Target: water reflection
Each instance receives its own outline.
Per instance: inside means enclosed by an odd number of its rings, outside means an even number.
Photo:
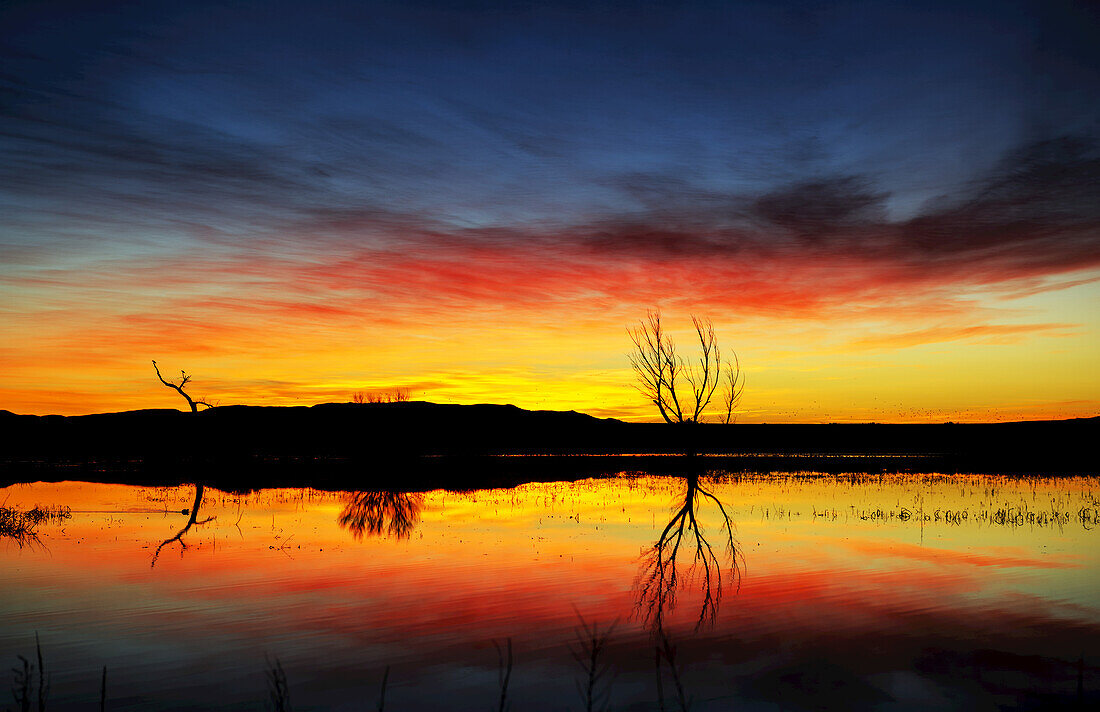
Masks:
[[[159,545],[154,553],[150,566],[154,567],[161,552],[164,547],[174,542],[179,542],[181,546],[181,553],[187,549],[187,545],[182,538],[193,526],[205,524],[216,519],[216,516],[211,516],[201,521],[197,520],[199,510],[203,501],[204,493],[204,485],[197,483],[195,485],[195,498],[192,507],[188,510],[184,510],[180,513],[189,515],[186,525],[172,537],[164,541]]]
[[[739,581],[741,555],[735,541],[733,522],[722,502],[701,484],[701,473],[693,472],[684,477],[684,492],[670,519],[651,548],[643,552],[641,568],[635,580],[636,600],[635,615],[654,633],[663,634],[665,617],[674,610],[678,591],[681,587],[698,588],[701,600],[696,629],[716,622],[724,588]],[[718,552],[700,521],[701,506],[711,502],[721,519],[714,535],[718,541]]]
[[[424,502],[424,493],[409,493],[389,491],[361,491],[349,493],[345,502],[345,506],[338,519],[339,525],[349,531],[357,540],[361,540],[366,536],[379,536],[386,535],[398,539],[407,539],[419,522]]]
[[[262,708],[266,659],[280,659],[294,706],[329,710],[381,704],[378,681],[384,679],[386,710],[476,712],[500,708],[499,662],[491,641],[513,641],[514,665],[506,699],[525,712],[611,707],[615,710],[842,709],[890,708],[895,710],[1100,707],[1099,478],[1016,478],[925,474],[854,478],[706,473],[670,477],[632,474],[619,478],[531,484],[512,488],[410,495],[269,489],[239,495],[208,488],[143,488],[70,482],[27,485],[0,489],[0,505],[16,510],[72,508],[72,517],[41,530],[51,550],[15,547],[0,537],[0,649],[32,657],[40,630],[46,665],[57,674],[50,710],[94,707],[106,665],[110,692],[149,710]],[[183,560],[148,563],[162,536],[176,534],[194,515],[193,525],[160,552],[187,546]],[[750,545],[755,555],[750,578],[739,557]],[[388,540],[394,520],[411,537]],[[278,551],[293,532],[293,559]],[[364,540],[355,545],[349,531],[356,520]],[[634,618],[607,635],[613,620]]]

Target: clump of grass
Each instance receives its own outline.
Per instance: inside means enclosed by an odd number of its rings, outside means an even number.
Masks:
[[[288,685],[286,675],[278,658],[268,660],[268,669],[266,673],[268,684],[272,712],[291,712]]]
[[[601,656],[605,651],[611,634],[617,625],[617,621],[612,622],[606,629],[600,631],[597,623],[588,624],[578,613],[580,625],[575,631],[577,642],[571,649],[571,653],[584,672],[584,680],[578,680],[577,687],[585,705],[585,712],[593,712],[597,710],[604,712],[609,708],[611,692],[610,681],[604,682],[609,670],[609,665],[601,660]]]
[[[20,662],[20,667],[12,668],[14,675],[14,683],[12,689],[13,697],[21,712],[32,712],[32,702],[37,698],[37,712],[45,712],[50,685],[49,677],[45,670],[39,636],[35,633],[37,666],[22,655],[17,655]],[[35,688],[35,675],[37,671],[37,692]]]
[[[69,507],[44,507],[37,505],[29,510],[23,510],[7,507],[0,507],[0,537],[5,537],[14,540],[20,547],[37,542],[38,538],[37,528],[44,523],[60,523],[72,517]]]

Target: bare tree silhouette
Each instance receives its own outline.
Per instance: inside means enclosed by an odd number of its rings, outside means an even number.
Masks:
[[[411,392],[409,388],[405,387],[395,387],[390,392],[376,391],[367,392],[359,391],[352,394],[352,402],[357,404],[372,403],[387,403],[408,402],[411,397]]]
[[[720,385],[725,384],[725,422],[730,423],[744,388],[744,377],[736,354],[723,364],[717,338],[711,320],[691,316],[700,346],[698,359],[685,361],[678,353],[674,342],[663,329],[659,310],[647,311],[647,318],[627,331],[635,347],[629,354],[630,363],[637,377],[637,388],[656,407],[666,423],[699,423]]]
[[[340,526],[348,529],[357,540],[361,540],[365,535],[378,536],[385,534],[398,539],[408,538],[417,525],[423,505],[423,494],[388,491],[361,491],[349,494],[338,521]]]
[[[715,622],[725,587],[740,581],[741,557],[736,544],[732,521],[719,498],[702,486],[698,472],[687,475],[683,503],[678,507],[652,547],[643,552],[641,569],[635,581],[637,597],[636,612],[646,627],[659,634],[663,632],[665,614],[674,610],[678,591],[682,586],[697,584],[702,595],[696,629]],[[721,538],[721,556],[715,549],[699,522],[697,515],[699,505],[708,500],[716,505],[722,520],[718,533]],[[691,558],[684,571],[677,559],[682,555]]]
[[[151,568],[155,567],[157,560],[162,549],[170,543],[178,541],[181,545],[181,552],[187,549],[187,545],[181,538],[195,525],[203,525],[215,519],[217,517],[208,517],[201,521],[197,521],[198,512],[203,500],[204,492],[204,485],[196,483],[195,486],[196,490],[195,499],[192,507],[189,512],[184,512],[189,514],[189,518],[185,526],[174,536],[161,543],[157,548],[153,556],[151,563]]]
[[[187,401],[192,413],[198,412],[198,406],[201,405],[208,408],[213,407],[211,404],[203,400],[196,400],[186,393],[184,389],[191,380],[192,377],[182,370],[179,384],[172,381],[168,381],[162,376],[156,361],[154,359],[152,362],[158,378],[163,385],[167,387],[175,390]]]

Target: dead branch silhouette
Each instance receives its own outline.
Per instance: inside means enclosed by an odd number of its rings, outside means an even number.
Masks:
[[[173,381],[167,380],[162,376],[156,361],[154,359],[152,363],[158,378],[163,385],[176,391],[186,400],[192,413],[197,413],[200,405],[209,408],[214,407],[204,400],[196,400],[186,393],[184,389],[191,380],[192,376],[188,375],[184,370],[181,370],[181,376],[178,384]]]

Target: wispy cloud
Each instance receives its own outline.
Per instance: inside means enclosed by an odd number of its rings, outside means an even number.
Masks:
[[[81,362],[110,374],[150,352],[197,356],[241,374],[271,355],[309,343],[308,366],[322,382],[337,370],[320,352],[355,354],[362,334],[391,358],[411,341],[476,334],[503,322],[529,334],[572,335],[572,358],[611,353],[610,338],[653,304],[677,314],[697,312],[752,333],[837,332],[825,349],[895,350],[920,343],[1018,343],[1082,333],[1078,316],[1027,312],[1016,302],[1088,285],[1100,269],[1100,157],[1095,44],[1081,36],[1079,12],[1060,6],[996,8],[963,23],[951,9],[858,5],[823,12],[804,6],[685,3],[628,10],[607,4],[506,4],[484,12],[445,3],[327,3],[311,8],[151,2],[109,10],[8,3],[0,11],[0,339],[8,343],[8,369],[30,390],[35,369],[59,374]],[[806,348],[793,336],[776,353]]]

